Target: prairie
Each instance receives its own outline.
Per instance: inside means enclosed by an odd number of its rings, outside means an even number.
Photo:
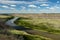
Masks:
[[[22,38],[24,40],[59,40],[60,38],[60,14],[13,14],[9,15],[0,15],[0,39],[2,40],[6,39],[4,40],[20,40]],[[4,24],[5,22],[9,20],[14,18],[15,17],[19,17],[19,19],[17,19],[14,23],[20,27],[21,26],[25,26],[23,27],[28,28],[33,29],[31,30],[27,30],[27,32],[23,30],[17,30],[11,27]],[[2,23],[3,23],[3,24],[2,25]],[[34,32],[34,30],[35,30],[35,31]],[[3,38],[3,36],[4,36],[4,37]]]

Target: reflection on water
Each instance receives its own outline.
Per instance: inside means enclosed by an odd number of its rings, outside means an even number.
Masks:
[[[26,28],[23,26],[19,26],[14,23],[14,21],[15,21],[20,17],[15,17],[12,19],[7,21],[6,24],[7,25],[11,26],[13,28],[19,30],[30,30],[30,28]]]
[[[18,25],[14,24],[14,21],[18,19],[20,17],[15,17],[12,19],[7,21],[6,24],[7,25],[12,26],[16,26]]]

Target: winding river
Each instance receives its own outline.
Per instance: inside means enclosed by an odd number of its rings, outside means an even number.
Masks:
[[[16,26],[18,25],[14,24],[14,21],[18,19],[20,17],[13,17],[15,18],[9,20],[4,24],[11,26],[11,27]]]
[[[50,38],[54,40],[60,40],[60,34],[54,34],[46,32],[39,31],[26,28],[22,26],[19,26],[14,23],[14,21],[15,21],[20,17],[15,17],[12,19],[8,20],[5,24],[9,26],[18,30],[22,30],[30,34],[36,35],[40,35],[45,37]]]
[[[5,24],[9,26],[18,30],[31,30],[28,28],[26,28],[22,26],[19,26],[14,23],[19,17],[15,17],[12,19],[8,20]]]

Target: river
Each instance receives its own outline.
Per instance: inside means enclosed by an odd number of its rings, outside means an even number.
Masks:
[[[24,26],[19,26],[14,23],[14,21],[15,21],[20,17],[15,17],[12,19],[8,20],[5,24],[9,26],[18,30],[21,30],[26,32],[30,34],[36,35],[40,35],[45,37],[50,38],[54,40],[60,40],[60,34],[54,34],[46,32],[45,32],[34,30],[28,28],[22,27]]]

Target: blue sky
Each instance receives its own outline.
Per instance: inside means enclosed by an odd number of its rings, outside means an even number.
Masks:
[[[60,8],[60,0],[0,0],[0,13],[60,13],[60,10],[59,12]]]

